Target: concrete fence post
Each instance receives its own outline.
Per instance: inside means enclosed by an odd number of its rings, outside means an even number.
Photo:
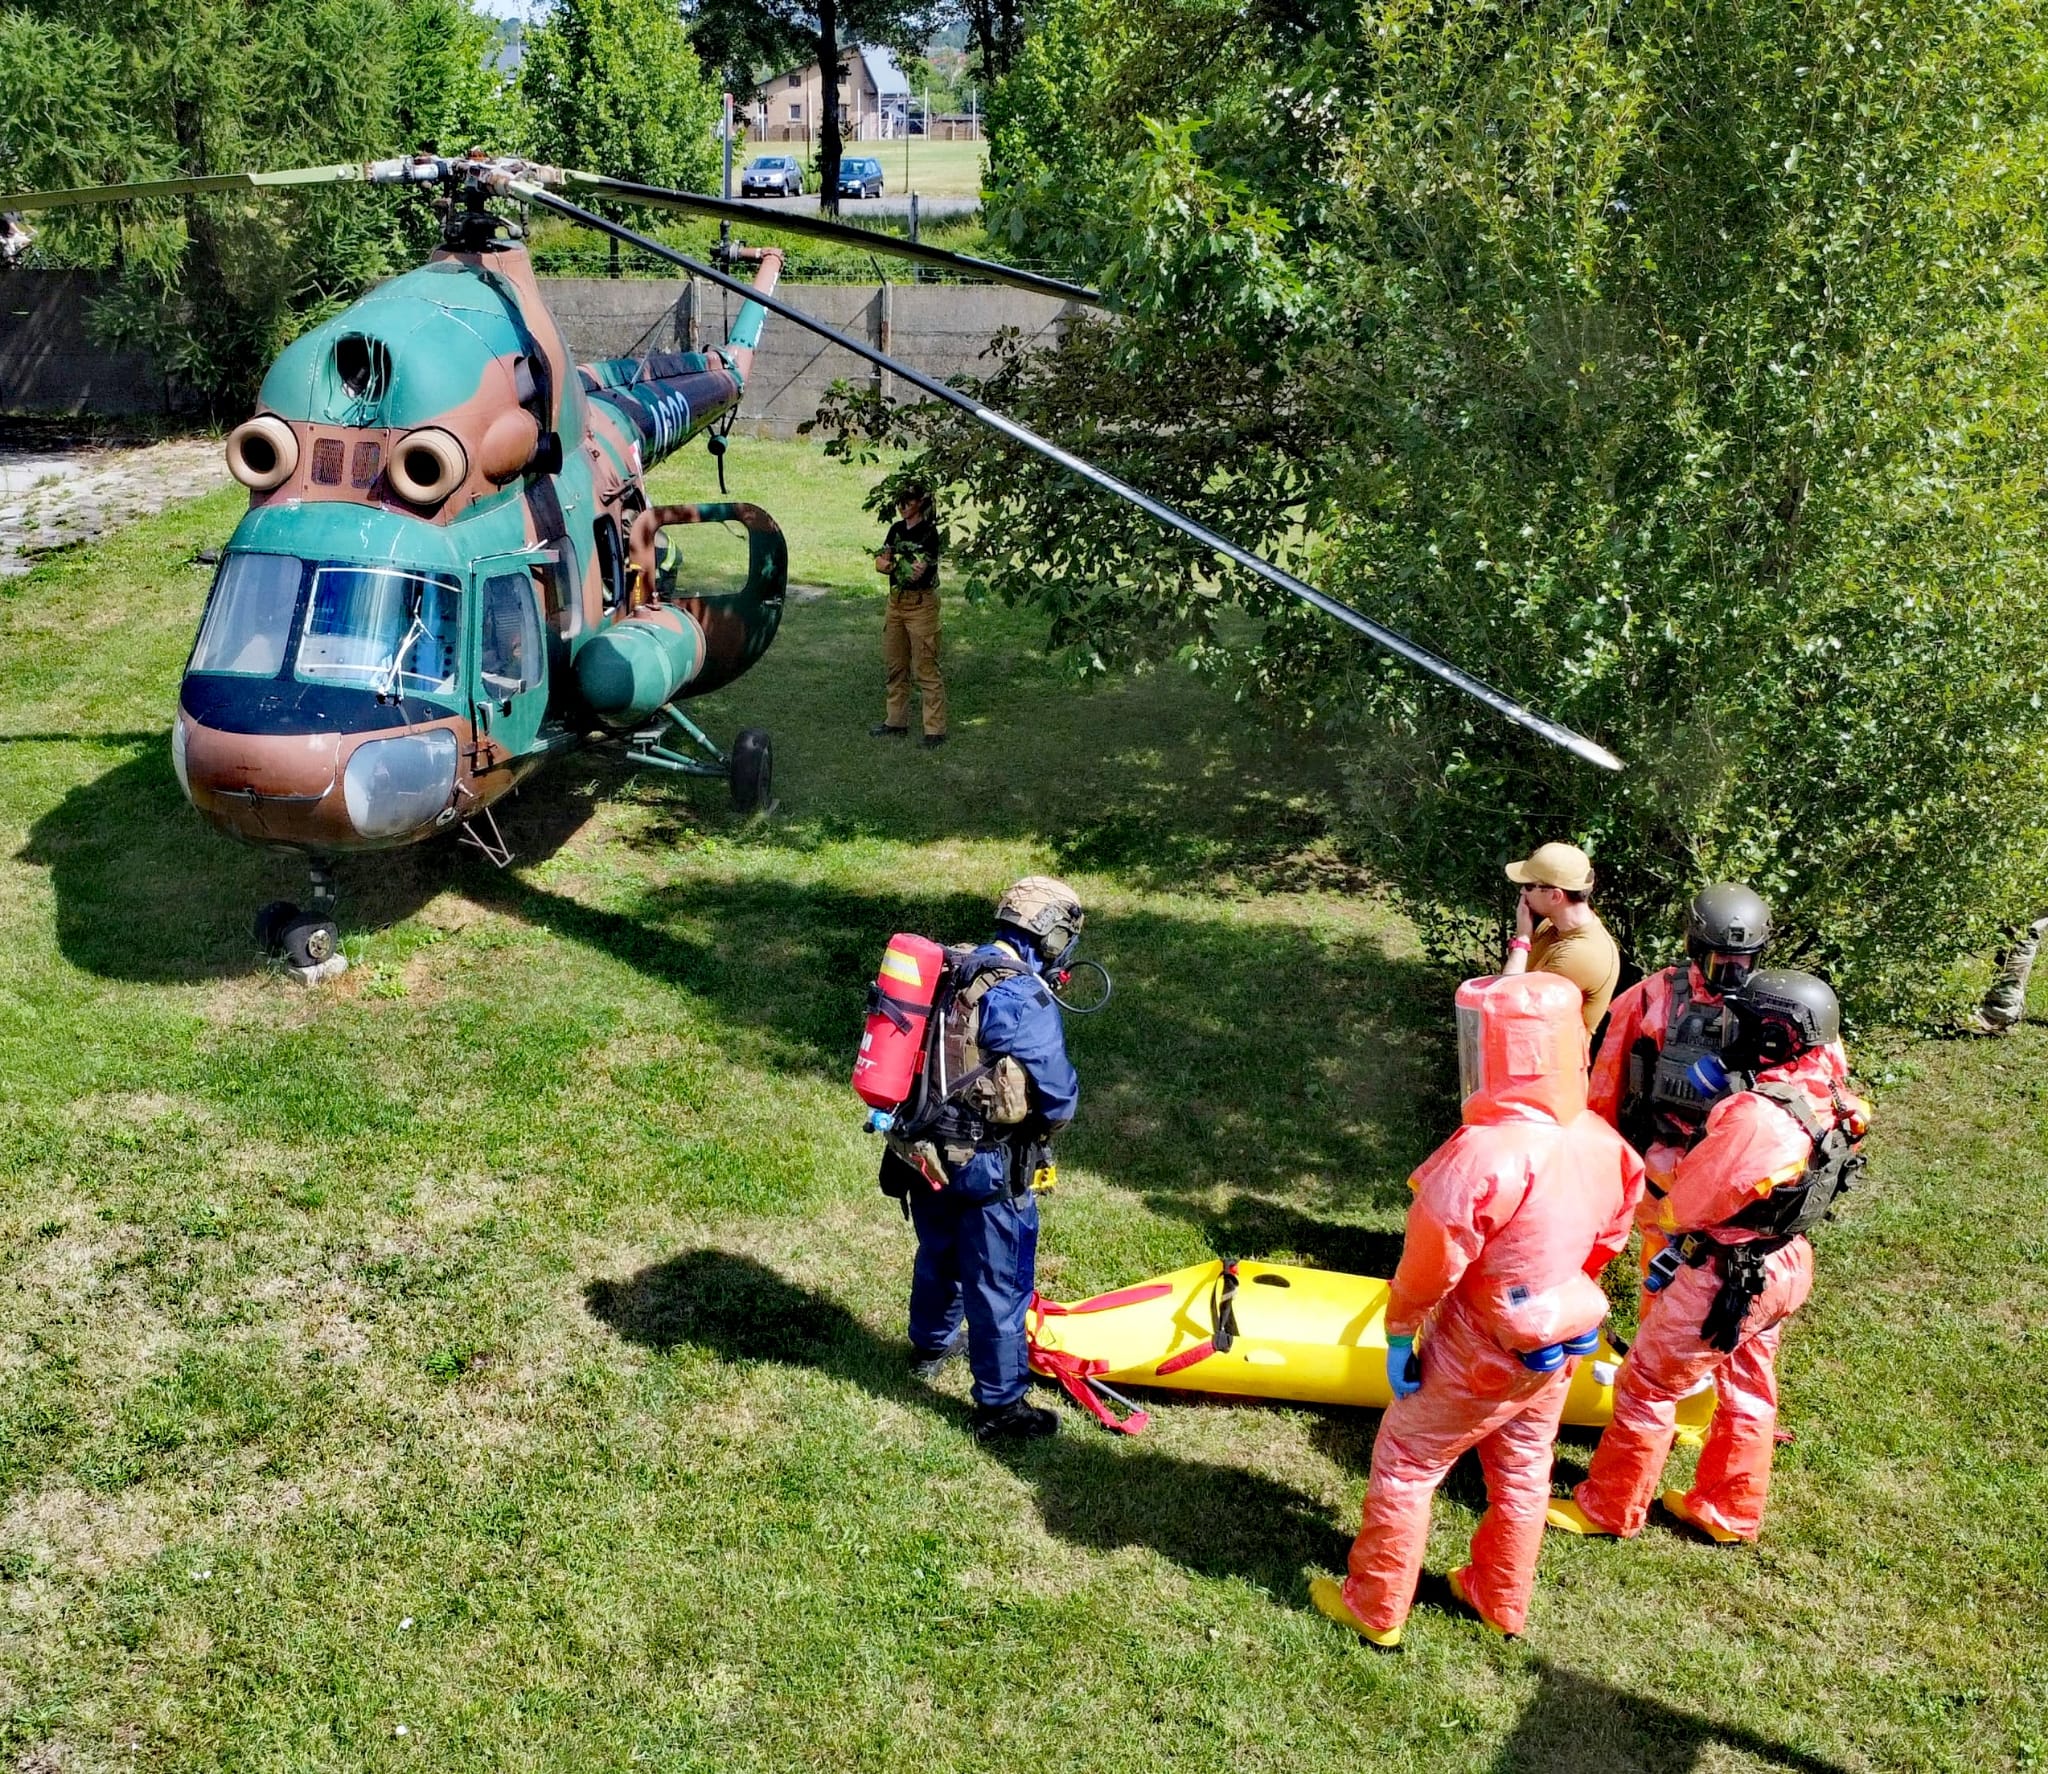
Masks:
[[[872,344],[884,354],[893,354],[893,286],[885,282],[878,288],[873,310]],[[872,380],[877,398],[887,399],[889,395],[889,375],[879,366],[874,366]]]

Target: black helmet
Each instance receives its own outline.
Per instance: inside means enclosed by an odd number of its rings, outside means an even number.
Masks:
[[[1729,1000],[1735,1011],[1742,1044],[1762,1066],[1778,1065],[1840,1037],[1840,1012],[1837,996],[1826,981],[1804,971],[1774,970],[1754,970]]]
[[[1739,983],[1751,971],[1770,934],[1770,913],[1763,899],[1744,884],[1723,882],[1708,886],[1695,896],[1688,911],[1687,954],[1709,985],[1720,991]]]

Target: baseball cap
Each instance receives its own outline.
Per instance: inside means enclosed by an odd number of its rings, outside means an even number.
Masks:
[[[1524,861],[1507,865],[1505,872],[1509,880],[1521,885],[1539,885],[1574,891],[1590,891],[1594,882],[1593,866],[1587,854],[1576,846],[1561,841],[1541,845]]]

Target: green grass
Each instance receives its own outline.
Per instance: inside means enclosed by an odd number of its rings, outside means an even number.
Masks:
[[[764,665],[702,707],[712,731],[774,730],[781,811],[741,824],[708,787],[636,780],[600,753],[571,758],[512,805],[510,871],[448,848],[348,866],[343,914],[354,970],[309,996],[254,959],[246,928],[255,904],[301,886],[286,864],[210,836],[178,798],[163,734],[231,493],[168,512],[0,591],[0,1761],[41,1769],[1159,1769],[1990,1768],[2043,1762],[2048,1038],[1908,1049],[1883,1091],[1873,1173],[1823,1241],[1819,1295],[1788,1336],[1779,1478],[1764,1546],[1727,1554],[1656,1527],[1635,1545],[1551,1544],[1527,1639],[1507,1645],[1450,1612],[1431,1578],[1401,1659],[1370,1656],[1307,1609],[1306,1577],[1341,1560],[1369,1461],[1373,1415],[1164,1402],[1151,1434],[1127,1444],[1069,1420],[1059,1441],[995,1458],[966,1437],[963,1378],[927,1393],[900,1372],[908,1233],[879,1193],[846,1079],[865,980],[892,929],[971,936],[1010,876],[1055,867],[1081,884],[1117,1002],[1072,1032],[1086,1094],[1046,1219],[1044,1285],[1069,1297],[1223,1249],[1385,1271],[1412,1166],[1449,1122],[1448,984],[1331,846],[1325,764],[1265,740],[1222,698],[1173,673],[1075,688],[1015,613],[948,608],[957,742],[935,755],[874,742],[878,615],[859,477],[798,447],[738,443],[730,478],[791,527],[803,600]],[[1441,1574],[1473,1526],[1475,1484],[1461,1471],[1439,1503],[1429,1568]],[[696,451],[656,477],[666,497],[715,490]]]

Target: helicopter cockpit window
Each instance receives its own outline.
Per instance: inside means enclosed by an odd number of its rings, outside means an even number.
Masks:
[[[480,670],[486,687],[498,696],[510,696],[538,685],[542,676],[543,644],[530,576],[523,573],[494,576],[485,581],[481,605]]]
[[[193,671],[269,678],[277,676],[284,664],[304,566],[297,557],[262,553],[231,552],[222,563],[191,667]]]
[[[460,591],[456,580],[329,562],[316,566],[297,659],[298,675],[307,680],[341,682],[382,693],[447,693],[452,690],[460,635]]]

